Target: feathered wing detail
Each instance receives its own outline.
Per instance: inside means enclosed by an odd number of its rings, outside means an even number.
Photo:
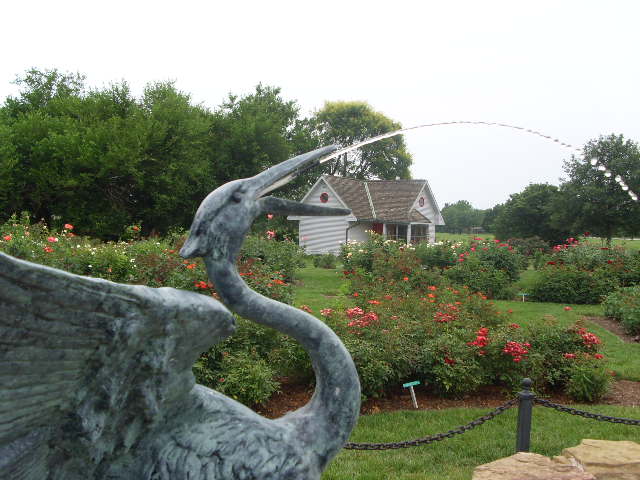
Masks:
[[[168,288],[154,289],[142,286],[117,284],[103,280],[84,277],[16,259],[0,253],[0,419],[0,477],[20,479],[67,478],[91,478],[108,468],[109,459],[124,455],[146,432],[165,421],[167,414],[187,398],[195,383],[191,368],[199,353],[231,334],[235,327],[233,316],[221,303],[202,295]]]

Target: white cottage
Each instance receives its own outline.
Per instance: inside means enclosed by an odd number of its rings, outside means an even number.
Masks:
[[[302,200],[303,203],[351,209],[352,214],[348,216],[334,217],[290,216],[287,219],[299,221],[299,244],[310,254],[329,253],[338,253],[342,244],[350,240],[365,241],[368,237],[367,231],[373,231],[382,235],[386,238],[414,243],[424,241],[435,242],[435,225],[445,225],[440,212],[427,180],[359,180],[334,176],[322,175]]]

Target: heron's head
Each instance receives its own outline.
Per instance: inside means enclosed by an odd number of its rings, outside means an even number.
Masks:
[[[286,184],[304,171],[317,165],[322,157],[336,150],[336,146],[329,146],[292,158],[270,168],[253,177],[229,182],[216,189],[205,198],[198,209],[192,223],[189,236],[179,253],[184,258],[211,256],[216,259],[234,260],[251,225],[255,218],[264,213],[312,215],[348,215],[349,210],[306,205],[299,203],[264,196],[269,192]]]

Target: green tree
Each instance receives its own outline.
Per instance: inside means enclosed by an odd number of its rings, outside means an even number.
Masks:
[[[145,225],[164,233],[173,226],[188,226],[199,203],[212,190],[220,184],[212,157],[210,129],[213,121],[213,115],[200,105],[193,105],[188,94],[178,91],[172,82],[151,83],[145,88],[141,104],[142,125],[144,129],[143,148],[137,166],[136,187],[130,192],[136,204],[136,212]]]
[[[326,102],[323,108],[314,115],[311,119],[320,142],[325,145],[334,144],[345,147],[374,136],[400,129],[401,125],[375,110],[365,102],[353,101],[349,102]],[[343,156],[339,161],[332,162],[325,168],[327,173],[362,179],[393,179],[397,177],[405,179],[410,178],[409,168],[412,163],[412,158],[408,152],[402,136],[398,135],[360,148]]]
[[[555,226],[551,221],[551,217],[557,207],[558,187],[547,184],[530,184],[522,192],[513,194],[502,206],[493,223],[494,234],[499,238],[504,239],[516,237],[522,238],[538,236],[549,242],[555,243],[562,242],[568,235],[570,230]]]
[[[503,204],[497,204],[491,208],[485,210],[484,213],[482,223],[482,228],[487,232],[494,233],[495,230],[494,225],[495,220],[499,214],[503,207]]]
[[[470,231],[471,227],[480,226],[483,220],[484,214],[483,210],[476,209],[466,200],[461,200],[452,204],[445,204],[441,212],[446,225],[442,230],[452,233],[461,233]]]
[[[574,156],[564,164],[564,170],[568,177],[560,186],[560,196],[554,211],[553,220],[556,225],[568,225],[573,232],[588,232],[606,239],[610,243],[613,235],[623,233],[636,236],[640,230],[640,208],[616,182],[616,176],[621,175],[633,191],[637,192],[640,187],[640,150],[637,143],[624,138],[623,135],[601,136],[585,145],[583,158]],[[612,173],[609,178],[590,164],[590,159],[595,159]]]
[[[80,233],[106,238],[117,238],[125,225],[141,220],[148,230],[164,231],[174,225],[187,225],[200,200],[216,184],[210,167],[209,134],[212,115],[200,107],[191,105],[188,96],[177,91],[172,84],[156,84],[148,86],[140,103],[133,98],[126,82],[98,90],[86,91],[77,76],[48,71],[31,70],[24,79],[17,80],[23,90],[18,98],[8,98],[0,111],[0,179],[0,211],[5,218],[13,212],[28,210],[38,219],[43,218],[49,222],[58,217],[77,226]]]
[[[269,167],[298,154],[316,148],[319,144],[313,137],[308,122],[299,118],[299,108],[295,101],[282,99],[278,87],[258,85],[253,93],[243,96],[230,95],[216,112],[212,127],[211,148],[214,153],[213,158],[216,182],[220,184],[234,179],[252,176]],[[302,178],[277,193],[281,196],[292,196],[308,186],[309,178]],[[313,172],[316,178],[319,173]]]
[[[19,97],[7,97],[5,104],[6,113],[12,117],[32,111],[46,111],[51,114],[60,114],[67,102],[56,102],[56,100],[68,99],[80,96],[85,88],[84,82],[85,78],[82,74],[63,73],[55,69],[41,71],[34,68],[25,72],[24,76],[17,76],[15,83],[22,87]]]

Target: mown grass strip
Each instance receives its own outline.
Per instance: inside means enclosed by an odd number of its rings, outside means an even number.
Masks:
[[[514,454],[517,408],[513,408],[501,416],[467,433],[430,445],[399,450],[377,451],[342,451],[323,475],[323,480],[380,480],[384,479],[405,480],[469,480],[475,466]],[[470,408],[423,411],[403,411],[365,416],[361,418],[349,441],[355,442],[391,442],[407,440],[450,430],[486,413],[487,409]],[[540,407],[534,407],[531,451],[549,456],[559,455],[564,448],[576,445],[585,438],[640,441],[640,428],[579,418]],[[587,411],[630,418],[640,418],[640,408],[610,406],[579,406]]]

